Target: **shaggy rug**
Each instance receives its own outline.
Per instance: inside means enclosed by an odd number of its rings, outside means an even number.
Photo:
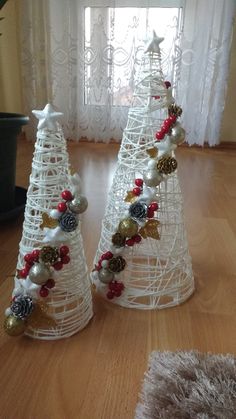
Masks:
[[[149,369],[145,374],[140,401],[137,406],[135,415],[135,419],[236,419],[236,357],[229,355],[221,355],[205,354],[194,351],[187,352],[179,351],[177,352],[154,352],[150,355],[149,364]]]

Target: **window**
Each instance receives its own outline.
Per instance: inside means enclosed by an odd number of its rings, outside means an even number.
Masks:
[[[163,52],[162,57],[163,69],[165,76],[175,84],[176,70],[176,52],[182,19],[182,7],[151,7],[147,8],[133,7],[85,7],[84,19],[85,31],[85,40],[84,45],[85,49],[84,96],[84,105],[94,105],[131,106],[134,83],[135,72],[137,71],[139,62],[145,48],[144,40],[151,36],[153,28],[159,36],[163,36],[165,39],[161,45]]]

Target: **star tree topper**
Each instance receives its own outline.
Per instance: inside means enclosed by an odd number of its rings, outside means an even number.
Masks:
[[[152,53],[156,53],[160,54],[160,46],[159,48],[160,43],[165,39],[163,37],[159,37],[157,36],[155,31],[153,29],[153,37],[151,41],[149,43],[145,51],[145,53],[151,52]]]
[[[32,113],[39,119],[38,126],[38,130],[46,128],[50,130],[57,130],[57,120],[64,114],[60,112],[56,112],[53,108],[51,104],[47,104],[43,110],[33,110]]]

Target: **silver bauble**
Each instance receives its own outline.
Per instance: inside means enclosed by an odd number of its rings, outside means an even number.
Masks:
[[[158,185],[159,185],[163,178],[161,174],[155,169],[151,169],[144,172],[143,176],[143,180],[145,184],[149,187],[154,187]]]
[[[176,123],[171,130],[170,140],[172,144],[174,144],[178,145],[184,142],[185,138],[185,131],[182,127],[179,122],[176,122]]]
[[[71,201],[68,204],[68,208],[69,206],[70,211],[76,214],[80,214],[86,211],[86,210],[88,206],[88,202],[86,197],[82,195],[79,195],[81,196],[75,198]]]
[[[34,263],[29,272],[29,278],[31,281],[32,282],[36,284],[41,285],[47,282],[47,280],[51,277],[51,273],[50,270],[45,264],[41,263]]]
[[[107,269],[105,268],[103,268],[99,270],[98,274],[99,280],[103,283],[107,284],[111,282],[114,278],[114,274]]]

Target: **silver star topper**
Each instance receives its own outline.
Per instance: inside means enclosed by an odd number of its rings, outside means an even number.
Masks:
[[[149,43],[145,51],[145,53],[151,52],[152,53],[156,53],[160,54],[160,46],[159,48],[160,43],[165,39],[163,37],[159,37],[157,36],[155,31],[153,29],[153,37],[151,41]]]

